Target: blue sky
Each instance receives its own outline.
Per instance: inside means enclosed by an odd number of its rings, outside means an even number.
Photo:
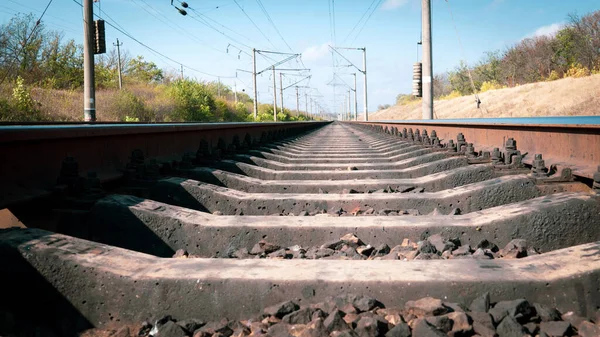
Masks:
[[[235,69],[251,70],[251,48],[289,53],[302,53],[302,61],[294,60],[280,66],[288,68],[310,67],[312,79],[299,85],[309,85],[312,89],[301,89],[301,94],[307,92],[329,111],[338,111],[346,91],[343,82],[352,85],[352,74],[357,70],[342,66],[347,63],[339,57],[334,61],[327,45],[367,48],[369,110],[374,112],[379,104],[393,104],[397,93],[410,93],[412,65],[417,59],[417,44],[420,33],[420,0],[414,0],[189,0],[188,16],[182,16],[170,4],[170,0],[101,0],[101,9],[95,4],[95,12],[133,37],[171,59],[166,59],[145,48],[124,34],[107,25],[106,35],[109,47],[118,38],[131,55],[141,55],[163,68],[177,73],[183,63],[185,75],[201,80],[217,80],[213,75],[222,76],[222,82],[251,94],[251,75]],[[486,51],[500,50],[529,36],[552,33],[566,22],[568,13],[583,14],[600,9],[600,2],[594,0],[432,0],[433,12],[434,73],[443,72],[453,68],[463,59],[470,63],[479,61]],[[54,0],[43,20],[49,29],[64,31],[64,36],[82,42],[82,8],[72,0]],[[1,0],[0,5],[0,22],[5,23],[17,12],[39,14],[47,4],[47,0]],[[272,80],[270,70],[258,77],[259,102],[272,103]],[[258,71],[286,57],[272,54],[268,58],[258,55]],[[356,66],[362,67],[362,53],[358,51],[341,51]],[[295,89],[291,87],[284,92],[285,107],[295,108]],[[358,74],[358,106],[362,112],[362,74]],[[288,73],[284,78],[284,88],[302,78]],[[338,65],[338,86],[331,86],[334,62]],[[449,9],[453,14],[464,52],[460,48]],[[272,25],[262,10],[261,3],[271,19]],[[173,2],[181,8],[179,0]]]

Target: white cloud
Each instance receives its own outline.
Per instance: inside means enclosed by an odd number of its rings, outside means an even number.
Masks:
[[[540,27],[537,29],[532,33],[526,36],[525,38],[530,38],[544,36],[555,36],[558,31],[563,28],[565,24],[563,23],[554,23],[552,24]]]
[[[403,6],[407,3],[408,3],[408,0],[387,0],[382,4],[381,9],[386,10],[391,10],[399,8]]]
[[[330,52],[328,47],[330,43],[328,42],[320,45],[311,46],[304,50],[302,54],[302,59],[305,61],[317,61],[329,55]]]

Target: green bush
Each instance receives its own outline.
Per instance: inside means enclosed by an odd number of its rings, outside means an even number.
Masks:
[[[202,122],[213,121],[215,116],[216,107],[214,99],[204,84],[188,80],[179,80],[174,82],[169,86],[168,91],[171,98],[175,104],[175,109],[173,119],[181,121],[193,121]]]
[[[145,106],[143,101],[128,90],[121,90],[116,94],[112,103],[111,110],[115,116],[116,120],[128,122],[138,121],[149,122],[153,120],[153,114]]]
[[[33,122],[48,121],[51,119],[44,115],[39,109],[40,103],[32,99],[29,88],[24,84],[24,80],[18,75],[15,86],[13,89],[11,100],[4,99],[0,100],[0,121],[11,122]]]

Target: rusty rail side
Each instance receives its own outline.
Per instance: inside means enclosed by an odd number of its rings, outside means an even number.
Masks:
[[[259,138],[263,132],[297,129],[309,129],[324,125],[328,122],[290,122],[288,123],[220,123],[202,124],[198,123],[160,124],[56,125],[0,126],[0,203],[0,207],[21,200],[26,200],[44,193],[46,189],[54,185],[58,176],[62,161],[68,156],[74,157],[79,165],[80,172],[95,170],[102,181],[108,181],[119,177],[134,149],[141,149],[148,158],[181,158],[181,154],[198,151],[201,139],[207,141],[211,147],[215,147],[220,137],[229,145],[236,135],[243,141],[247,133],[254,139]]]
[[[476,151],[483,150],[490,151],[494,148],[503,148],[506,140],[513,137],[517,142],[517,148],[523,153],[529,153],[523,160],[526,164],[532,164],[535,154],[542,154],[547,165],[556,165],[560,167],[570,167],[576,176],[588,178],[593,178],[600,164],[600,125],[559,124],[503,124],[481,123],[461,123],[429,122],[425,123],[411,122],[391,122],[349,122],[367,125],[381,126],[390,128],[395,126],[400,132],[404,128],[430,132],[434,129],[441,141],[446,142],[451,139],[456,140],[458,133],[463,133],[467,143],[473,143]]]

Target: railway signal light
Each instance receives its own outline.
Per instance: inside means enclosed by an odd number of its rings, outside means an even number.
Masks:
[[[95,20],[94,23],[94,54],[102,54],[106,53],[105,29],[105,24],[104,20],[99,19],[101,20]]]

